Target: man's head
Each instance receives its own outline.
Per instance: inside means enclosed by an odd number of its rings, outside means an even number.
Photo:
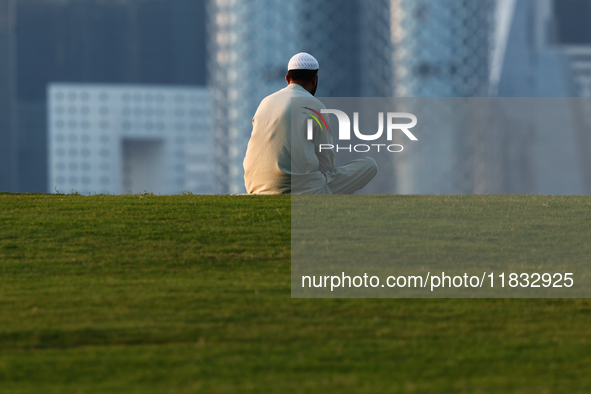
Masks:
[[[303,52],[295,55],[290,59],[288,66],[288,73],[285,78],[288,84],[295,83],[300,85],[314,96],[316,91],[318,82],[318,73],[319,65],[316,59],[308,53]]]

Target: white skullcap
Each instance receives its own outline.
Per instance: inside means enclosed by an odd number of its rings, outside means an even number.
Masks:
[[[288,70],[319,70],[319,64],[317,60],[311,55],[305,52],[301,52],[293,56],[290,60],[288,66]]]

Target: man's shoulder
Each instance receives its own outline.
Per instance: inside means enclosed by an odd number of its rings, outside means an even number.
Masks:
[[[286,101],[286,105],[292,98],[296,98],[303,101],[305,105],[316,110],[325,109],[326,107],[322,102],[313,96],[309,92],[299,89],[289,88],[289,86],[267,96],[261,101],[261,105],[276,103],[280,101]]]
[[[282,89],[280,90],[275,92],[265,97],[261,100],[261,105],[263,105],[269,103],[287,99],[288,97],[289,92],[286,92],[286,89]]]
[[[308,92],[306,91],[301,91],[304,89],[293,90],[289,93],[291,98],[297,98],[300,103],[304,106],[309,107],[316,110],[326,109],[326,106],[319,100]]]

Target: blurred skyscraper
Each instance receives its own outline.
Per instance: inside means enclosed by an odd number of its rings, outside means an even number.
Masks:
[[[504,25],[506,31],[501,35],[503,51],[492,74],[492,92],[504,97],[591,97],[591,0],[506,0],[507,6]],[[562,123],[561,130],[540,134],[535,124],[524,124],[517,112],[515,116],[515,123],[521,122],[521,126],[514,129],[511,136],[513,143],[505,156],[505,193],[591,194],[591,157],[588,153],[591,148],[591,139],[587,131],[591,126],[591,107],[584,104],[587,100],[571,100],[571,117],[557,121]]]
[[[391,0],[394,79],[395,95],[401,97],[479,97],[488,95],[491,46],[493,29],[494,1],[488,0]],[[477,187],[473,170],[480,164],[475,162],[483,157],[474,153],[484,150],[479,145],[487,143],[488,136],[463,135],[461,131],[468,129],[460,126],[464,119],[456,118],[459,124],[442,124],[436,129],[424,130],[421,136],[423,143],[411,153],[398,156],[395,165],[399,180],[397,190],[403,193],[474,193]],[[444,114],[432,113],[433,117],[444,117]],[[442,110],[450,110],[449,105],[443,105]],[[495,163],[487,163],[488,168],[494,167]],[[431,166],[434,161],[438,166]]]
[[[16,136],[16,55],[16,0],[0,0],[0,191],[16,189],[18,182],[17,153],[18,146]]]
[[[112,194],[149,192],[161,194],[178,194],[185,191],[201,194],[212,194],[214,153],[213,140],[208,124],[210,112],[210,102],[208,89],[204,87],[181,87],[153,85],[63,84],[51,84],[48,91],[49,130],[48,134],[49,156],[49,189],[64,192],[75,190],[83,194],[98,193]]]
[[[498,75],[492,80],[495,92],[502,96],[561,97],[579,97],[591,96],[591,0],[504,0],[507,4],[506,23],[506,31],[503,44],[505,51],[499,62]]]
[[[395,94],[401,97],[471,97],[486,96],[488,92],[489,58],[494,6],[492,0],[392,0],[391,5],[392,27],[392,37],[394,48]]]
[[[590,95],[591,88],[591,0],[392,0],[392,33],[394,48],[395,94],[400,96],[457,97],[499,96],[504,97],[573,97]],[[558,129],[535,123],[544,116],[535,116],[535,106],[525,104],[511,112],[513,117],[502,127],[478,127],[481,122],[495,122],[494,107],[480,108],[480,112],[469,118],[456,117],[454,124],[443,125],[422,135],[424,143],[410,154],[399,157],[395,167],[399,178],[398,193],[509,193],[572,194],[591,193],[591,159],[587,152],[591,149],[591,139],[585,131],[591,126],[591,110],[580,101],[572,101],[571,116],[562,118],[567,111],[563,107],[557,108],[555,121]],[[565,105],[564,101],[555,105]]]
[[[0,64],[18,64],[18,73],[8,71],[0,65],[0,103],[11,102],[16,119],[12,123],[18,126],[15,141],[9,148],[6,143],[7,127],[0,126],[2,142],[0,146],[0,190],[46,192],[48,183],[47,156],[46,88],[48,84],[54,82],[129,84],[144,84],[205,86],[206,78],[205,0],[59,0],[0,0]],[[18,182],[7,180],[7,172],[18,173]],[[11,154],[16,164],[11,167],[3,164]],[[13,37],[12,56],[8,56],[9,37]],[[9,15],[14,15],[12,31],[8,27]],[[11,3],[17,7],[9,14],[7,6]],[[6,113],[9,107],[0,104],[0,112]],[[6,116],[0,115],[0,123],[6,122]],[[11,97],[7,95],[12,85],[14,92]]]

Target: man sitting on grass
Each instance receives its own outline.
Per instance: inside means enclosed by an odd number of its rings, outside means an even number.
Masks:
[[[377,163],[371,158],[363,158],[335,168],[335,153],[331,150],[319,149],[320,144],[333,144],[328,118],[326,118],[328,130],[314,123],[313,140],[307,140],[307,122],[310,117],[301,111],[293,111],[297,119],[292,119],[291,98],[304,98],[305,108],[318,112],[326,107],[314,96],[318,83],[318,62],[314,57],[306,53],[299,53],[291,58],[288,65],[287,87],[263,99],[257,110],[253,119],[253,129],[244,161],[246,191],[251,194],[351,194],[367,185],[377,175]],[[292,138],[292,124],[297,133]]]

